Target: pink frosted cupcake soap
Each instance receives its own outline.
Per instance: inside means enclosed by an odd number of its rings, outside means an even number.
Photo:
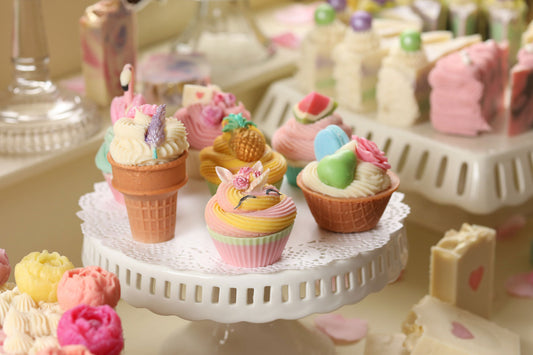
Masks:
[[[89,266],[81,268],[75,268],[64,273],[57,287],[57,296],[58,302],[63,310],[68,310],[82,304],[93,306],[98,306],[106,304],[114,308],[117,304],[120,298],[120,283],[116,275],[97,266]]]
[[[80,305],[65,312],[58,323],[57,334],[59,344],[63,347],[70,345],[84,345],[93,355],[119,355],[124,346],[124,342],[121,321],[118,315],[110,306],[106,305],[94,307],[86,305]]]
[[[185,85],[184,88],[182,107],[173,115],[185,125],[187,132],[187,138],[190,144],[188,164],[188,173],[191,178],[201,179],[199,164],[199,153],[202,149],[213,145],[214,140],[222,133],[222,119],[232,114],[242,114],[243,117],[249,120],[251,116],[242,103],[237,101],[233,94],[224,92],[214,85],[203,86],[199,85]]]
[[[352,132],[352,128],[344,123],[340,115],[334,112],[337,106],[336,102],[330,98],[315,92],[311,92],[293,107],[293,117],[291,118],[275,132],[272,138],[272,146],[274,150],[280,153],[286,158],[288,167],[286,173],[287,180],[291,185],[296,186],[296,177],[301,170],[310,162],[315,160],[314,147],[314,140],[318,132],[330,125],[338,125],[349,137]]]
[[[263,171],[262,164],[259,162],[252,167],[241,168],[235,176],[227,169],[220,167],[215,168],[221,181],[216,193],[209,201],[205,210],[205,218],[209,233],[223,261],[231,265],[241,267],[259,267],[269,265],[279,260],[286,244],[296,216],[296,206],[291,198],[283,194],[274,186],[266,183],[270,169]]]

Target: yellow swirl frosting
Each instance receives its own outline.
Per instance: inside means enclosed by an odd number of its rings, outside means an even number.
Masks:
[[[232,136],[228,133],[224,133],[215,139],[213,146],[207,147],[201,150],[200,155],[200,162],[201,160],[200,171],[201,175],[208,181],[214,184],[219,184],[220,180],[216,173],[215,168],[219,166],[225,167],[233,173],[235,173],[241,168],[245,166],[251,167],[257,162],[245,162],[236,158],[233,154],[229,147],[229,141]],[[272,184],[279,182],[283,177],[287,168],[287,164],[285,158],[280,154],[273,151],[269,145],[266,145],[265,151],[260,160],[265,170],[269,168],[270,172],[267,183]]]

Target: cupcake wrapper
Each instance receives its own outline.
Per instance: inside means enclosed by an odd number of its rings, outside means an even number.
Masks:
[[[210,234],[215,246],[223,261],[228,264],[239,267],[249,267],[249,268],[266,266],[274,263],[280,259],[284,248],[288,240],[293,224],[279,232],[262,237],[250,238],[242,238],[226,236],[217,233],[208,228]]]
[[[300,173],[297,179],[298,185],[301,189],[311,212],[317,224],[322,228],[330,231],[342,233],[350,233],[367,231],[375,227],[379,221],[388,203],[393,192],[396,191],[399,185],[399,178],[389,170],[388,174],[391,180],[391,187],[388,189],[373,196],[357,198],[337,198],[328,196],[311,190],[304,185]]]

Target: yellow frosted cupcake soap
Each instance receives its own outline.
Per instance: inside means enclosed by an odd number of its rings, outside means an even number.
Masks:
[[[66,256],[63,256],[56,252],[49,253],[46,249],[41,252],[33,252],[25,256],[15,267],[14,275],[16,283],[20,292],[29,294],[35,302],[57,302],[57,286],[65,271],[75,268],[74,266]]]

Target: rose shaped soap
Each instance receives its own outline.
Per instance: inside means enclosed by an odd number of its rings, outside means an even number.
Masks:
[[[68,310],[81,304],[93,306],[98,306],[106,304],[112,307],[116,306],[120,298],[120,283],[116,275],[97,266],[88,266],[83,268],[78,268],[70,270],[64,273],[57,287],[57,298],[60,305],[63,310]]]
[[[58,323],[57,334],[58,340],[61,346],[74,345],[83,345],[95,355],[118,355],[123,348],[124,344],[121,321],[118,315],[110,306],[106,305],[95,307],[84,305],[80,305],[65,312]]]
[[[0,286],[7,282],[8,279],[11,271],[11,266],[10,266],[8,257],[6,252],[4,249],[0,249]]]
[[[15,274],[15,280],[19,290],[30,295],[34,301],[38,302],[42,301],[47,302],[57,302],[57,286],[64,272],[75,267],[66,256],[62,256],[56,252],[50,253],[46,250],[42,252],[33,252],[25,256],[15,267],[14,276]]]
[[[85,346],[81,345],[70,345],[60,348],[48,348],[40,351],[35,355],[95,355],[89,351]]]

